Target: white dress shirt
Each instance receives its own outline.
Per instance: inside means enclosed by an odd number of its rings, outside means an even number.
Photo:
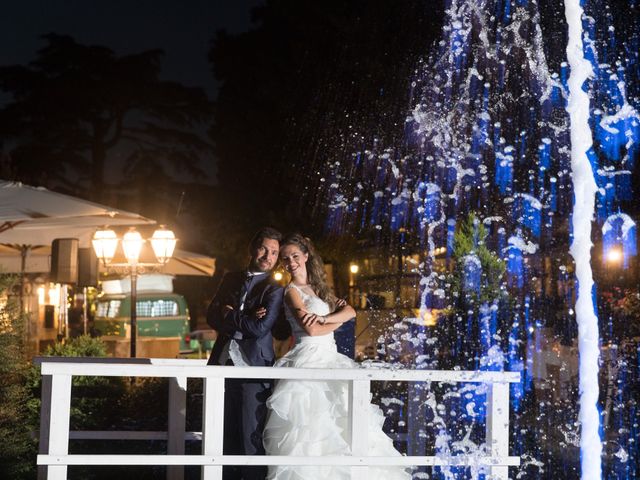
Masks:
[[[220,360],[220,365],[225,365],[229,359],[231,360],[234,365],[241,366],[250,366],[250,365],[246,357],[240,348],[236,340],[242,338],[240,331],[235,333],[240,335],[238,338],[235,335],[224,347],[221,353]],[[253,277],[266,274],[268,272],[254,272],[248,271],[246,273],[247,279],[251,279],[253,283]],[[248,291],[247,288],[240,300],[239,310],[241,313],[244,309],[244,305]]]

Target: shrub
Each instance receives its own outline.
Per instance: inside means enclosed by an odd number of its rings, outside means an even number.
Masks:
[[[30,368],[26,353],[26,344],[24,336],[24,317],[21,313],[18,302],[8,294],[19,278],[11,275],[0,275],[0,478],[17,480],[31,478],[35,475],[36,442],[32,434],[37,428],[37,420],[31,414],[31,393],[27,386]]]
[[[113,419],[119,415],[119,404],[126,388],[125,383],[121,377],[114,377],[73,376],[72,386],[74,393],[72,397],[71,410],[70,429],[77,430],[108,429],[113,423]],[[44,353],[44,356],[71,357],[107,357],[106,346],[102,340],[85,335],[50,345]],[[34,366],[31,372],[31,385],[34,391],[34,401],[33,406],[38,413],[40,409],[40,375],[39,368]]]

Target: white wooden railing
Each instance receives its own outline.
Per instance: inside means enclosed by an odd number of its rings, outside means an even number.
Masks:
[[[202,479],[221,480],[223,465],[335,465],[352,466],[352,479],[365,480],[369,466],[390,465],[415,466],[484,466],[491,479],[508,479],[508,467],[521,464],[518,456],[509,456],[509,384],[520,380],[519,373],[505,372],[443,371],[362,368],[344,370],[255,367],[232,367],[206,366],[202,360],[66,358],[44,357],[35,360],[41,365],[42,383],[42,404],[40,430],[39,479],[62,480],[67,478],[67,466],[75,465],[166,465],[168,480],[182,480],[185,465],[202,465]],[[349,382],[351,456],[316,457],[257,456],[223,455],[224,378],[246,378],[320,380],[340,380]],[[429,456],[368,457],[367,405],[370,400],[370,381],[433,382],[461,383],[461,382],[487,383],[486,445],[490,452],[480,457],[459,455],[451,457]],[[72,376],[166,377],[170,379],[168,422],[168,432],[96,431],[69,431]],[[124,440],[167,440],[167,455],[88,455],[68,453],[69,439]],[[185,432],[187,378],[203,378],[203,432]],[[185,440],[202,440],[202,455],[185,455]]]

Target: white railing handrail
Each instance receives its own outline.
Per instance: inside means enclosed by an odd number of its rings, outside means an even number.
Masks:
[[[315,369],[221,366],[207,366],[205,360],[159,359],[136,359],[37,357],[34,362],[40,365],[43,379],[39,468],[39,478],[58,480],[66,479],[67,465],[167,465],[167,477],[172,480],[183,479],[183,465],[203,465],[203,479],[222,479],[222,465],[346,465],[352,467],[352,479],[365,479],[369,466],[381,465],[392,466],[483,465],[495,479],[508,479],[508,466],[519,465],[519,458],[508,455],[509,415],[509,384],[521,380],[518,372],[413,370],[391,368]],[[224,391],[224,381],[228,378],[298,379],[303,380],[336,380],[349,382],[350,437],[352,455],[339,457],[244,456],[222,454]],[[371,381],[470,383],[487,383],[486,454],[479,456],[460,455],[451,457],[429,456],[369,457],[366,414]],[[169,400],[169,426],[167,432],[69,431],[71,380],[73,376],[163,377],[170,379]],[[168,455],[68,455],[69,439],[164,439],[168,441]],[[187,378],[203,378],[203,432],[185,432]],[[184,455],[185,439],[202,441],[202,455]]]
[[[478,371],[414,370],[382,368],[326,369],[306,368],[291,368],[281,369],[270,367],[255,367],[192,365],[175,362],[141,364],[86,362],[79,364],[72,361],[60,362],[41,361],[41,375],[106,376],[169,377],[209,378],[213,377],[238,378],[287,379],[330,380],[415,381],[465,383],[491,383],[498,382],[515,383],[519,381],[521,375],[516,372]]]
[[[212,457],[204,455],[146,455],[142,456],[128,455],[113,455],[76,454],[67,456],[49,455],[38,455],[38,464],[61,465],[63,459],[65,465],[147,465],[151,466],[162,465],[173,465],[177,466],[190,465],[208,466],[223,465],[272,465],[276,466],[293,465],[303,466],[316,464],[341,466],[407,466],[470,466],[469,457],[463,455],[447,457],[433,456],[395,456],[391,457],[379,456],[374,457],[362,456],[325,456],[319,457],[289,456],[255,456],[227,455],[216,457]],[[521,463],[519,457],[474,457],[473,466],[517,466]]]

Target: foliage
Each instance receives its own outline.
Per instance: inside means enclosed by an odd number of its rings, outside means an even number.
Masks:
[[[168,390],[167,378],[139,378],[132,382],[120,377],[74,377],[71,410],[71,430],[112,430],[167,431]],[[72,443],[73,452],[86,454],[115,453],[127,454],[134,451],[144,454],[160,454],[166,452],[166,441],[117,441],[101,442],[77,440]],[[121,467],[105,467],[79,466],[69,469],[69,479],[109,479],[122,473],[128,478],[132,475],[141,480],[164,477],[164,467],[127,467],[126,471]],[[105,344],[98,338],[81,336],[62,343],[57,343],[46,350],[45,356],[84,357],[104,357],[106,353]],[[39,395],[40,377],[38,368],[32,367],[29,386],[34,391],[31,406],[37,425],[40,406]],[[201,411],[198,394],[190,394],[188,398],[189,405],[196,403],[195,411]],[[189,386],[190,392],[201,391],[201,387],[195,389]],[[201,425],[189,428],[197,430]]]
[[[455,263],[455,269],[453,274],[449,276],[448,282],[452,285],[452,294],[467,304],[491,303],[505,298],[507,294],[503,284],[506,267],[505,262],[487,245],[486,240],[488,235],[485,227],[478,219],[474,213],[470,213],[465,220],[461,221],[457,227],[454,238],[454,250],[453,255]],[[465,273],[463,259],[469,255],[475,255],[479,260],[481,267],[481,281],[479,294],[473,291],[464,291],[463,284]]]
[[[438,323],[436,336],[439,340],[439,368],[451,368],[460,367],[470,369],[477,369],[482,356],[487,354],[486,347],[481,344],[482,317],[494,309],[497,317],[496,333],[501,336],[499,343],[503,352],[509,351],[508,332],[512,319],[510,313],[512,309],[510,296],[504,286],[505,262],[487,244],[487,231],[474,213],[470,213],[465,219],[458,223],[454,236],[453,271],[444,277],[450,292],[449,303]],[[475,263],[481,267],[479,289],[470,289],[465,286],[465,258],[471,255],[476,257]],[[490,308],[483,313],[482,306]]]
[[[612,325],[605,325],[601,326],[604,338],[608,335],[612,336],[609,341],[621,342],[625,339],[640,337],[640,293],[635,289],[615,287],[608,291],[603,289],[600,293],[603,308],[601,317],[607,317],[606,312],[610,313],[609,317]]]
[[[111,419],[119,415],[118,399],[122,396],[125,390],[125,384],[122,378],[116,377],[86,377],[78,376],[73,378],[72,384],[74,391],[71,407],[71,429],[97,429],[109,427]],[[63,342],[58,342],[51,346],[44,352],[44,356],[75,357],[105,357],[107,353],[105,344],[98,338],[83,335]],[[40,389],[40,377],[38,368],[33,366],[32,375],[32,385],[36,391]],[[40,407],[38,394],[38,400],[34,400],[34,410],[38,411]]]
[[[18,302],[7,294],[18,278],[8,275],[0,275],[0,478],[13,479],[31,478],[35,471],[35,442],[31,435],[36,429],[37,422],[29,412],[30,391],[27,387],[29,367],[25,354],[26,346],[24,335],[24,316],[20,314]]]
[[[107,356],[106,345],[98,338],[93,338],[87,335],[83,335],[64,342],[58,342],[48,347],[44,354],[46,356],[77,357],[103,357]]]
[[[17,299],[6,294],[17,281],[16,276],[0,275],[0,372],[0,478],[20,479],[33,478],[35,474],[35,458],[37,451],[37,434],[39,427],[41,378],[39,368],[29,362],[24,334],[25,316],[21,314]],[[112,418],[117,410],[117,400],[123,393],[123,380],[101,377],[74,377],[73,384],[75,393],[71,411],[71,429],[88,429],[108,427],[103,420]],[[63,343],[57,343],[47,349],[45,356],[88,357],[102,357],[106,355],[105,344],[98,339],[82,336]]]
[[[160,80],[162,50],[151,50],[119,57],[107,47],[81,45],[68,36],[50,33],[43,37],[47,43],[28,66],[16,65],[0,67],[0,89],[14,98],[0,110],[0,140],[7,140],[9,166],[15,179],[36,184],[61,183],[77,194],[84,193],[100,201],[103,193],[106,165],[113,166],[112,152],[129,152],[125,166],[133,177],[142,165],[158,159],[196,178],[205,174],[198,166],[200,156],[210,153],[210,145],[200,137],[196,130],[209,119],[209,103],[203,90]],[[78,182],[89,188],[83,192],[77,192]]]

